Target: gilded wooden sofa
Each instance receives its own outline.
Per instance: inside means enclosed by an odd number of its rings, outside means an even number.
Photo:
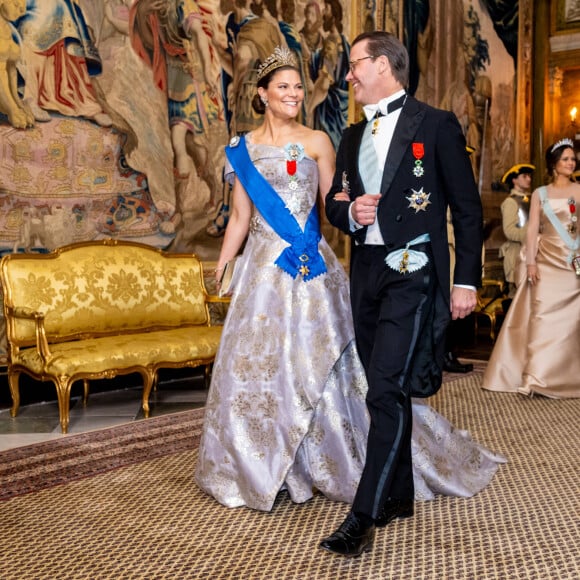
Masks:
[[[86,404],[89,379],[111,378],[117,375],[139,372],[144,380],[142,406],[145,417],[149,416],[149,395],[157,379],[157,369],[206,366],[206,380],[221,337],[221,326],[211,326],[208,303],[222,300],[207,294],[204,284],[202,264],[195,255],[171,254],[137,243],[105,240],[72,244],[48,254],[11,254],[3,257],[0,265],[4,297],[4,309],[8,342],[8,379],[13,402],[11,415],[16,417],[19,407],[19,376],[23,371],[37,380],[54,382],[57,392],[62,433],[68,430],[71,386],[77,380],[84,380]]]
[[[503,304],[508,297],[504,281],[495,279],[484,278],[482,281],[482,287],[478,289],[477,296],[477,303],[474,310],[475,332],[475,336],[477,340],[479,329],[478,319],[482,317],[486,318],[489,322],[489,331],[491,342],[495,344],[498,318],[502,318],[506,315],[503,309]]]

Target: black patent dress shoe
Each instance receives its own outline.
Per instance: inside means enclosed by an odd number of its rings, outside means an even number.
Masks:
[[[375,528],[374,524],[369,525],[363,524],[361,520],[351,511],[337,531],[330,536],[326,538],[320,543],[320,547],[331,552],[347,557],[359,557],[363,552],[371,551],[374,538]]]
[[[414,512],[414,504],[413,500],[387,500],[375,521],[376,527],[380,528],[384,527],[396,518],[407,518],[413,516]]]
[[[458,373],[467,373],[473,371],[473,364],[469,363],[462,364],[456,357],[455,354],[451,352],[446,352],[444,359],[444,363],[443,367],[445,371],[449,372]]]

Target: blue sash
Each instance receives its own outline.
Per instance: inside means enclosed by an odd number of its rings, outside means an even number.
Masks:
[[[290,244],[278,257],[275,264],[294,278],[300,274],[306,282],[327,271],[325,263],[318,249],[318,243],[321,237],[316,204],[314,205],[307,220],[304,231],[276,192],[256,168],[249,155],[243,135],[239,140],[233,139],[225,149],[226,154],[238,178],[255,206],[277,235]]]

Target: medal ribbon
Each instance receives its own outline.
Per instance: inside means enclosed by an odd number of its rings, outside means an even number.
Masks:
[[[412,144],[412,148],[413,154],[416,159],[416,160],[420,160],[423,158],[424,154],[424,144],[419,142],[413,142]]]

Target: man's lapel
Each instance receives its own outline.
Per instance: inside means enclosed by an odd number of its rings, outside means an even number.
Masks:
[[[412,97],[408,97],[403,107],[395,129],[387,157],[383,173],[380,191],[384,194],[387,192],[401,163],[406,150],[412,141],[424,116],[424,111],[419,108],[416,100]]]
[[[364,187],[361,176],[359,172],[359,155],[362,139],[366,125],[366,120],[358,123],[352,126],[352,130],[353,132],[352,137],[349,141],[350,147],[350,157],[349,161],[350,169],[350,174],[355,181],[350,182],[354,192],[360,191],[364,193]]]

